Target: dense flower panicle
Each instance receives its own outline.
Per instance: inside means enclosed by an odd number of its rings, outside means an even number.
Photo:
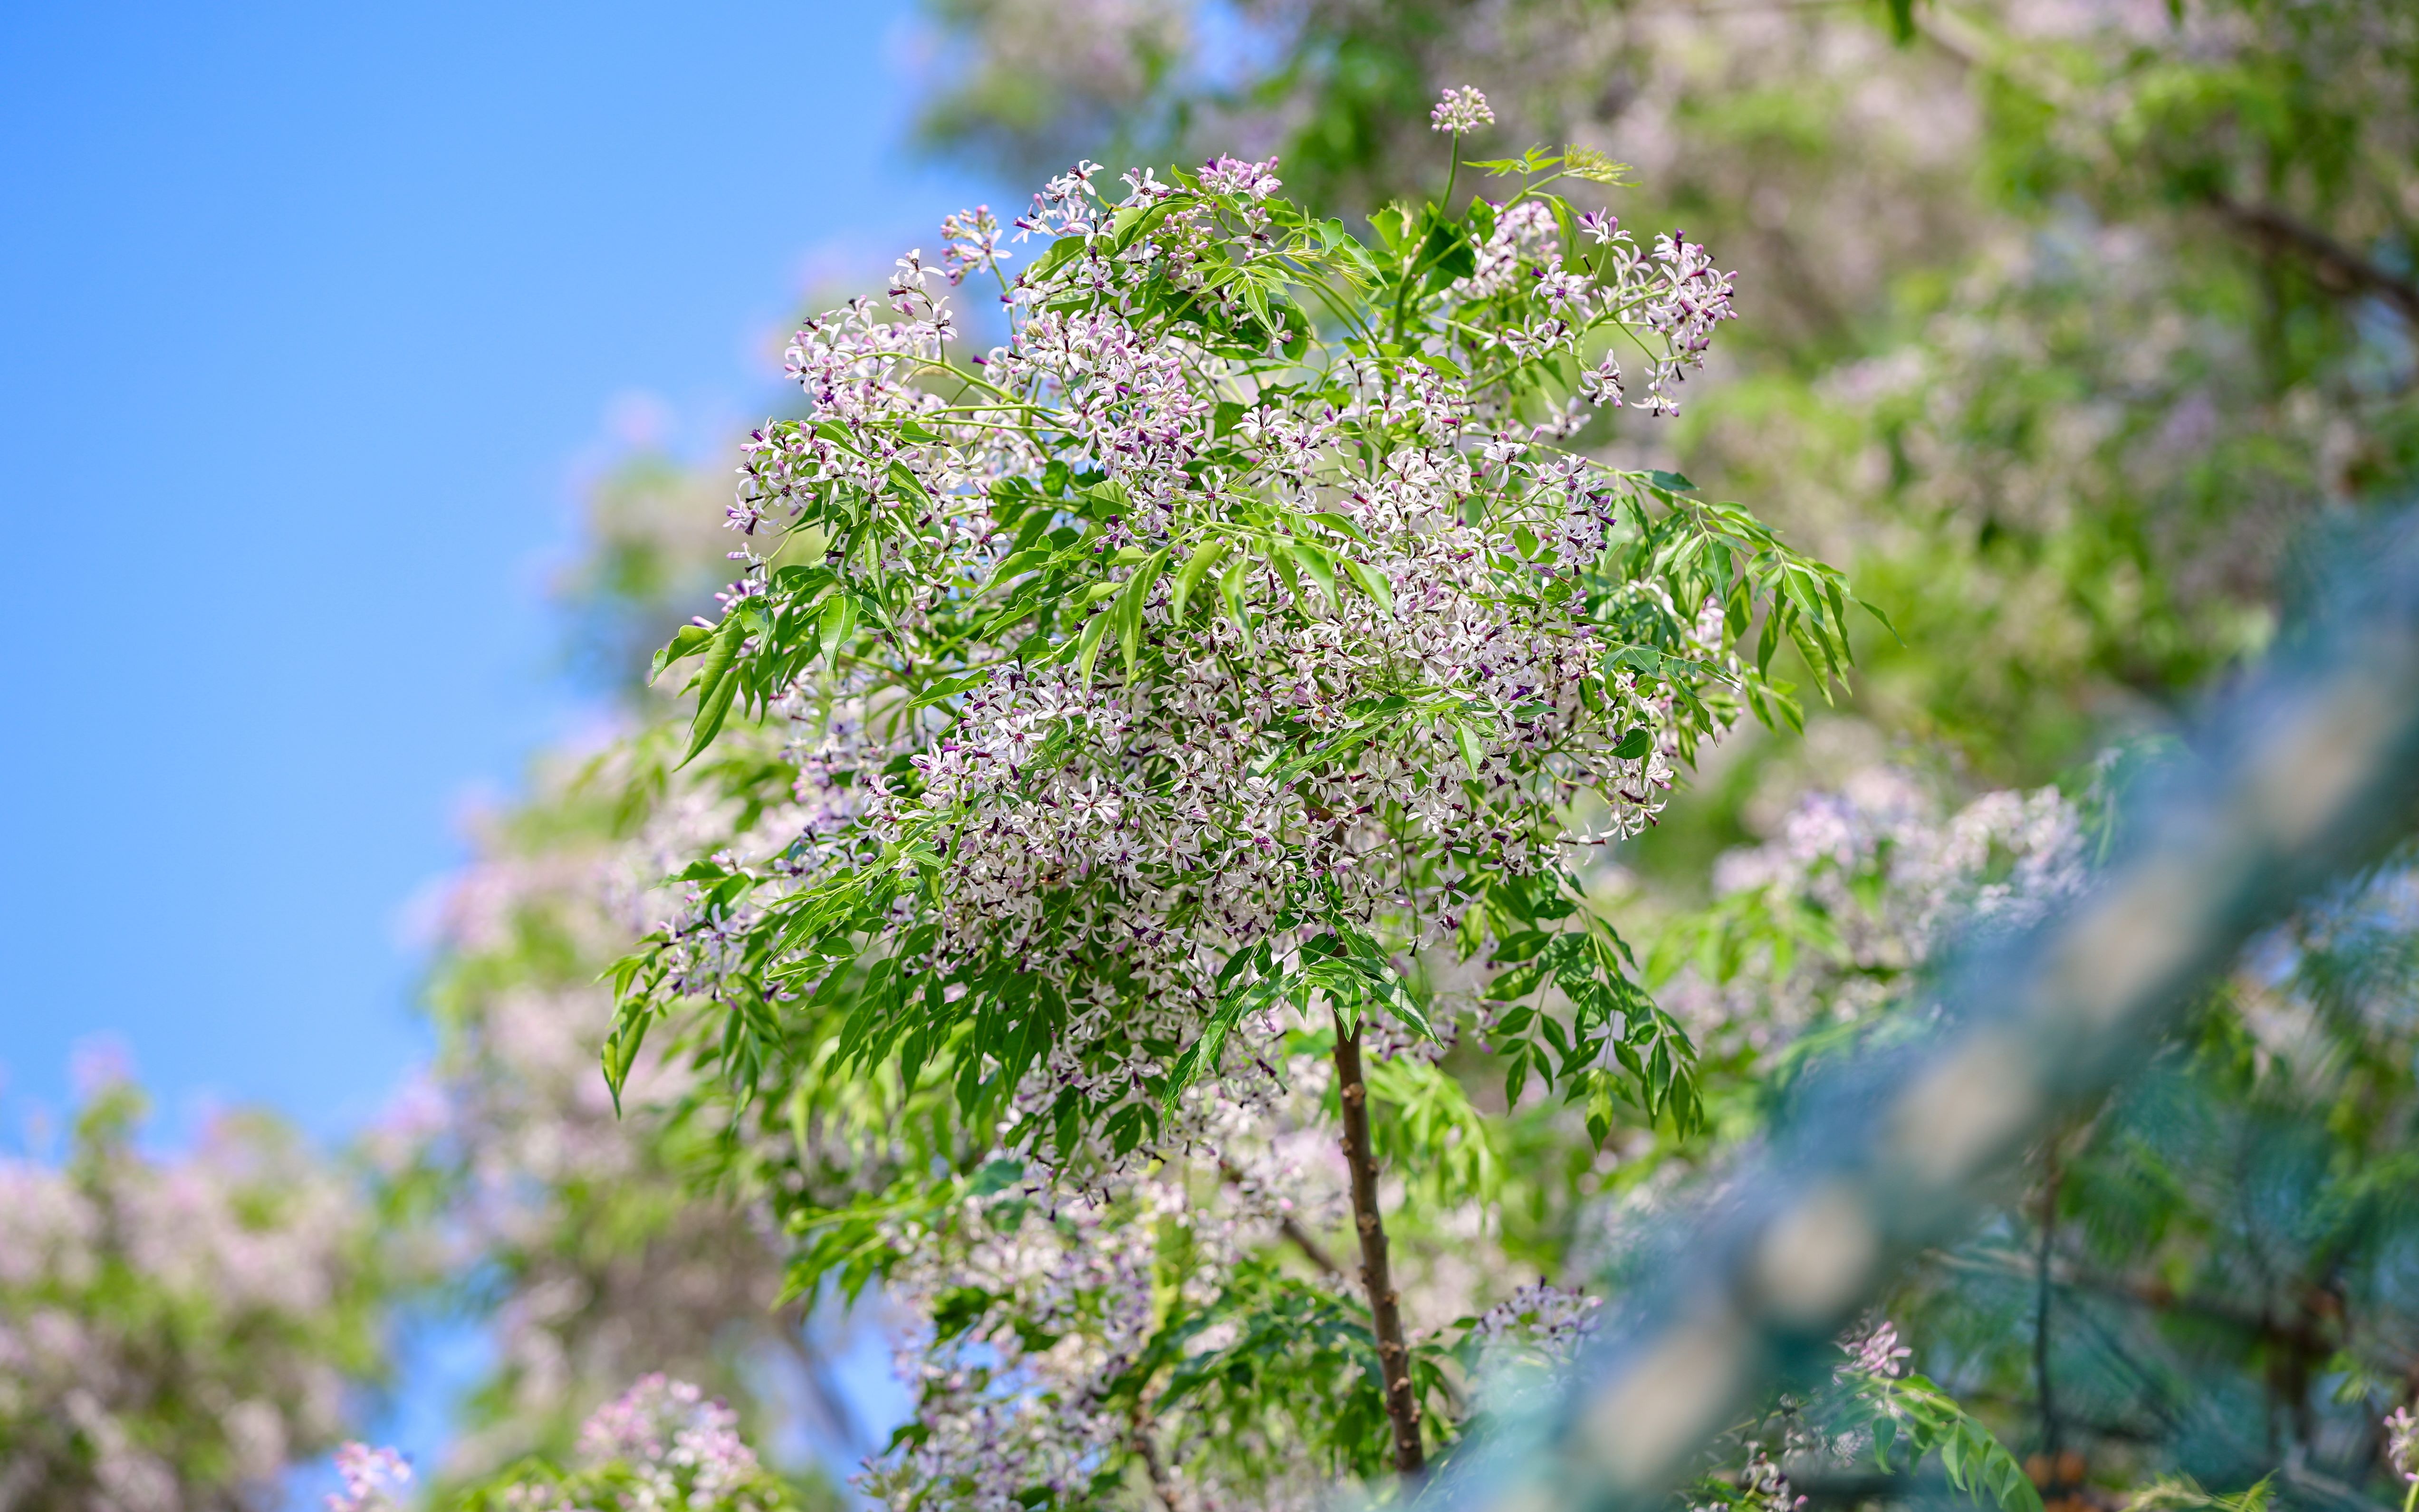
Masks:
[[[575,1465],[568,1470],[529,1460],[473,1489],[466,1505],[516,1512],[793,1512],[795,1504],[787,1487],[766,1473],[738,1430],[736,1414],[691,1383],[651,1373],[595,1412],[582,1427]],[[347,1491],[328,1499],[331,1512],[402,1512],[395,1495],[411,1476],[396,1451],[351,1443],[338,1452],[335,1462]]]
[[[1495,116],[1484,95],[1474,87],[1466,86],[1459,88],[1447,88],[1431,113],[1430,119],[1434,130],[1459,135],[1494,122]]]
[[[951,286],[960,285],[968,274],[979,270],[998,270],[1001,226],[986,204],[945,217],[941,227],[948,262],[947,276]]]
[[[2382,1421],[2387,1432],[2387,1458],[2394,1471],[2406,1481],[2419,1485],[2419,1420],[2408,1405],[2398,1408]]]
[[[1774,841],[1728,854],[1716,864],[1715,887],[1721,894],[1774,885],[1819,893],[1834,903],[1847,897],[1823,880],[1882,865],[1891,887],[1890,927],[1903,939],[1926,943],[1944,924],[1966,918],[2026,924],[2074,895],[2086,879],[2084,838],[2079,810],[2056,789],[1988,792],[1945,816],[1937,798],[1909,772],[1875,766],[1852,775],[1839,789],[1807,794],[1787,814]]]
[[[737,1491],[757,1476],[761,1466],[739,1434],[737,1415],[722,1402],[706,1398],[698,1386],[655,1373],[641,1379],[624,1395],[598,1410],[582,1427],[578,1450],[591,1463],[620,1460],[642,1467],[667,1505],[684,1492],[690,1504],[710,1504]]]
[[[1221,156],[1205,163],[1199,177],[1203,188],[1218,193],[1244,194],[1256,199],[1266,199],[1283,186],[1275,173],[1277,158],[1256,162]],[[1154,179],[1137,179],[1128,177],[1135,191],[1134,198],[1145,203],[1163,197]]]
[[[1602,1299],[1539,1281],[1522,1288],[1481,1315],[1472,1326],[1471,1335],[1490,1346],[1515,1340],[1527,1349],[1541,1350],[1558,1362],[1567,1362],[1597,1329]]]
[[[1187,1153],[1152,1170],[1117,1173],[1054,1205],[1047,1172],[1028,1167],[1025,1179],[926,1224],[901,1225],[887,1236],[900,1259],[887,1275],[893,1296],[931,1322],[901,1338],[899,1375],[917,1395],[917,1434],[871,1463],[860,1486],[902,1512],[939,1492],[951,1505],[1007,1507],[1030,1488],[1078,1489],[1146,1431],[1163,1462],[1180,1465],[1200,1458],[1208,1425],[1175,1420],[1136,1427],[1136,1405],[1118,1389],[1150,1347],[1168,1309],[1210,1310],[1236,1267],[1282,1231],[1332,1232],[1342,1218],[1346,1179],[1333,1139],[1317,1124],[1329,1072],[1325,1061],[1302,1057],[1246,1099],[1215,1083],[1194,1088],[1178,1116]],[[1295,1460],[1300,1449],[1270,1442],[1252,1482],[1224,1488],[1217,1473],[1195,1471],[1186,1483],[1206,1499],[1266,1493],[1269,1480],[1296,1480],[1304,1498],[1326,1479]],[[1171,1295],[1161,1247],[1162,1225],[1180,1227],[1190,1265]],[[1231,1341],[1231,1325],[1205,1330],[1196,1345],[1213,1350]]]

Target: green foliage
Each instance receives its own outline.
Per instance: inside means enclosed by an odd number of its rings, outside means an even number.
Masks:
[[[1886,1473],[1935,1453],[1953,1488],[1980,1501],[1986,1497],[2004,1512],[2042,1512],[2042,1498],[2018,1460],[1987,1427],[1971,1417],[1956,1401],[1922,1376],[1892,1377],[1875,1372],[1854,1372],[1850,1396],[1863,1411],[1862,1425],[1872,1436],[1874,1463]]]

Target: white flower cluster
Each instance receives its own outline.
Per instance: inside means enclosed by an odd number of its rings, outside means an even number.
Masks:
[[[1464,134],[1481,126],[1493,124],[1495,117],[1483,94],[1474,87],[1465,86],[1457,89],[1448,88],[1431,113],[1431,129],[1457,135]]]
[[[936,1321],[901,1344],[898,1373],[917,1394],[917,1434],[867,1474],[864,1487],[894,1506],[912,1507],[938,1488],[953,1506],[1007,1508],[1023,1490],[1039,1486],[1071,1501],[1102,1462],[1133,1436],[1132,1426],[1100,1406],[1113,1381],[1132,1367],[1154,1329],[1155,1224],[1190,1217],[1182,1191],[1164,1180],[1119,1180],[1114,1193],[1091,1194],[1047,1212],[1018,1189],[969,1205],[951,1217],[965,1224],[966,1233],[901,1232],[898,1241],[912,1257],[892,1275],[893,1295]],[[951,1313],[971,1290],[981,1316],[966,1320]]]
[[[1894,1323],[1883,1319],[1870,1328],[1840,1341],[1848,1360],[1835,1369],[1835,1380],[1843,1379],[1852,1372],[1895,1380],[1904,1372],[1904,1361],[1911,1357],[1912,1350],[1901,1344]]]
[[[1567,1363],[1598,1327],[1601,1299],[1556,1287],[1543,1279],[1521,1289],[1478,1317],[1471,1333],[1490,1347],[1511,1342],[1527,1350],[1541,1352],[1558,1363]]]
[[[1539,202],[1526,199],[1505,207],[1476,254],[1476,267],[1452,285],[1456,294],[1489,300],[1524,287],[1543,309],[1543,315],[1499,331],[1492,339],[1503,349],[1523,359],[1576,349],[1574,335],[1605,319],[1618,319],[1656,334],[1660,352],[1651,350],[1644,407],[1650,414],[1676,415],[1680,403],[1672,391],[1690,367],[1701,367],[1717,326],[1734,317],[1734,276],[1715,267],[1703,247],[1678,231],[1656,236],[1651,253],[1642,253],[1613,215],[1591,211],[1578,221],[1579,232],[1601,250],[1594,271],[1565,267],[1557,219]],[[1609,347],[1582,371],[1566,428],[1576,428],[1589,405],[1621,407],[1626,390],[1616,353]]]
[[[1773,840],[1759,847],[1728,853],[1716,865],[1714,888],[1721,894],[1777,885],[1819,897],[1841,918],[1855,918],[1848,885],[1861,871],[1878,867],[1887,886],[1882,911],[1869,919],[1874,949],[1891,941],[1918,953],[1951,918],[1974,918],[2026,924],[2072,896],[2085,881],[2084,839],[2076,809],[2056,789],[1989,792],[1945,816],[1931,791],[1909,772],[1883,765],[1854,773],[1838,790],[1809,794],[1788,813]]]
[[[745,1493],[761,1472],[756,1457],[739,1435],[737,1415],[722,1401],[708,1399],[698,1386],[654,1372],[636,1382],[621,1396],[600,1408],[582,1427],[578,1444],[579,1457],[593,1464],[620,1460],[635,1468],[639,1483],[629,1494],[629,1503],[639,1508],[754,1504]]]
[[[376,1447],[353,1441],[339,1447],[332,1460],[344,1489],[326,1497],[329,1512],[401,1512],[400,1496],[412,1478],[411,1468],[400,1452],[391,1447]]]

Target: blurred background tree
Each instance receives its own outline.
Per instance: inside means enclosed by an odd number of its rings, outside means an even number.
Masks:
[[[332,1448],[365,1392],[386,1382],[390,1367],[382,1313],[400,1294],[433,1278],[435,1258],[373,1202],[366,1170],[328,1165],[297,1134],[263,1114],[226,1114],[211,1121],[188,1154],[162,1161],[136,1147],[146,1102],[119,1067],[102,1060],[90,1069],[63,1163],[0,1156],[0,1508],[237,1509],[275,1504],[286,1465]]]

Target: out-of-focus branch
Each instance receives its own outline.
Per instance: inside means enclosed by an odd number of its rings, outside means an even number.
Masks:
[[[2200,199],[2227,232],[2272,257],[2290,258],[2307,269],[2322,288],[2339,297],[2375,296],[2389,304],[2407,321],[2419,328],[2419,282],[2393,272],[2320,229],[2274,206],[2242,202],[2220,190],[2204,193]],[[2018,86],[2062,114],[2105,114],[2107,102],[2088,98],[2046,69],[2026,67],[1989,35],[1960,18],[1930,6],[1915,13],[1916,32],[1927,42],[1965,69],[1991,74]],[[2103,139],[2099,139],[2098,165],[2112,171],[2121,166]]]
[[[2291,257],[2306,267],[2322,288],[2342,297],[2375,296],[2395,308],[2406,321],[2419,327],[2419,283],[2393,273],[2323,232],[2272,206],[2246,204],[2219,192],[2206,196],[2210,208],[2227,229],[2272,256]]]
[[[1288,1214],[1278,1217],[1277,1227],[1280,1236],[1294,1246],[1319,1271],[1330,1277],[1342,1278],[1347,1273],[1318,1241],[1296,1219]],[[1223,1159],[1218,1165],[1222,1177],[1230,1185],[1241,1185],[1242,1173]]]

